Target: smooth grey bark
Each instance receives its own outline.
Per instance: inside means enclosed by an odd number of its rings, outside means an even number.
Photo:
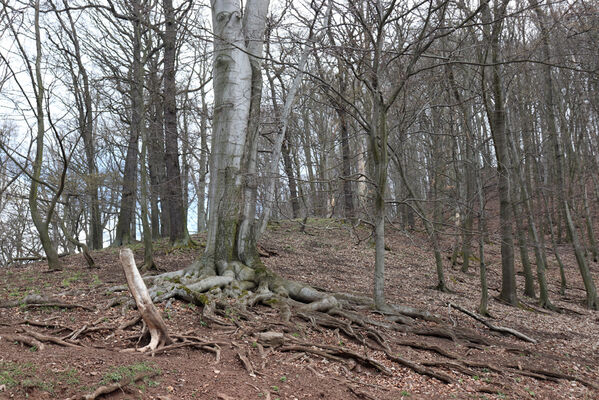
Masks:
[[[446,70],[451,92],[460,110],[463,123],[464,139],[464,157],[463,166],[465,185],[465,205],[462,218],[462,253],[463,263],[461,269],[464,273],[468,272],[471,252],[471,243],[473,235],[474,212],[476,177],[475,166],[474,133],[472,127],[472,117],[471,112],[457,86],[453,72],[453,68],[447,65]]]
[[[520,201],[524,208],[524,212],[527,216],[528,228],[532,241],[535,257],[536,265],[537,279],[539,286],[539,305],[544,308],[553,309],[555,308],[550,301],[546,277],[546,261],[543,255],[544,250],[543,245],[539,238],[539,233],[536,226],[535,217],[533,213],[531,204],[532,200],[529,194],[530,183],[528,177],[523,172],[519,163],[514,163],[515,167],[516,175],[518,179],[520,188]],[[532,288],[526,289],[524,294],[534,298],[534,285],[527,281],[531,278],[526,277],[525,287],[532,286]],[[510,140],[510,144],[512,151],[516,159],[518,152],[514,140]],[[525,274],[530,274],[532,273],[525,270]],[[518,225],[519,230],[524,228]],[[524,139],[525,146],[526,151],[526,139]]]
[[[290,194],[290,201],[292,208],[292,218],[298,218],[300,213],[299,200],[297,193],[297,187],[293,169],[293,164],[291,158],[289,140],[290,140],[288,127],[291,108],[298,87],[302,80],[297,78],[301,76],[301,69],[293,82],[292,87],[288,94],[282,113],[278,104],[275,89],[274,77],[269,68],[266,68],[266,74],[269,84],[271,95],[271,100],[275,118],[277,123],[277,128],[276,135],[271,154],[272,154],[271,162],[268,167],[274,167],[273,163],[282,155],[284,170],[287,177]],[[266,215],[270,213],[270,206],[267,204],[273,201],[274,189],[270,186],[274,184],[276,175],[270,175],[270,180],[267,185],[265,202],[266,204],[263,217],[263,221],[268,221]],[[282,89],[284,89],[284,83],[279,74],[278,76]],[[283,141],[279,144],[280,135],[284,135]],[[265,229],[266,225],[261,225],[261,233]],[[272,168],[269,173],[276,173]],[[270,51],[267,46],[267,53]],[[304,64],[306,60],[303,58]]]
[[[346,112],[340,108],[337,112],[339,120],[339,126],[341,143],[342,163],[343,185],[344,212],[345,218],[352,219],[355,217],[355,212],[353,202],[353,195],[351,175],[351,162],[350,149],[348,124]]]
[[[146,162],[147,158],[147,137],[146,130],[142,129],[142,144],[140,156],[140,176],[141,180],[140,184],[141,188],[140,193],[140,198],[142,230],[144,249],[144,260],[143,269],[148,270],[157,269],[153,260],[153,242],[152,231],[149,220],[148,197],[148,174]]]
[[[226,262],[238,260],[249,266],[260,260],[256,256],[254,223],[255,207],[255,192],[253,175],[255,171],[257,120],[252,121],[250,117],[258,118],[261,89],[257,87],[259,81],[261,86],[259,59],[261,52],[269,0],[251,0],[247,2],[243,18],[238,0],[216,0],[211,3],[214,34],[214,68],[213,72],[214,100],[213,139],[210,171],[208,235],[204,262],[208,268],[214,268],[217,261],[222,260]]]
[[[282,153],[285,173],[287,177],[290,194],[290,201],[292,208],[292,218],[299,218],[300,212],[299,197],[298,199],[296,180],[294,174],[293,165],[291,157],[290,135],[287,133],[285,140],[282,146]]]
[[[518,181],[519,185],[515,185],[512,194],[512,211],[514,216],[516,228],[516,235],[520,252],[520,259],[522,266],[525,279],[525,284],[524,295],[533,298],[535,297],[535,292],[534,279],[528,253],[528,245],[527,230],[524,222],[527,218],[523,213],[522,206],[522,202],[525,198],[522,193],[525,189],[523,186],[523,181],[520,179]],[[516,173],[516,177],[520,177],[520,158],[518,150],[515,146],[511,137],[509,139],[509,147],[512,151],[510,152],[512,164]]]
[[[200,123],[200,141],[199,170],[197,175],[197,179],[194,180],[198,206],[197,211],[197,231],[200,232],[205,230],[206,226],[206,214],[205,203],[206,197],[205,193],[206,189],[206,178],[208,171],[208,166],[207,162],[208,158],[207,129],[208,108],[206,100],[206,94],[204,89],[202,86],[201,93],[201,101],[202,117]]]
[[[477,168],[478,170],[476,174],[476,186],[479,211],[478,216],[478,225],[479,233],[478,238],[479,260],[479,271],[481,287],[481,297],[478,311],[482,316],[489,315],[488,308],[488,295],[487,272],[485,257],[485,238],[483,231],[486,226],[484,222],[485,218],[485,209],[484,188],[482,183],[481,168]]]
[[[307,111],[308,110],[304,110],[303,115],[303,123],[302,130],[300,137],[302,144],[302,148],[306,162],[306,167],[308,175],[310,195],[310,204],[311,208],[307,211],[307,215],[319,215],[318,211],[320,206],[318,200],[316,185],[315,180],[314,163],[312,158],[311,137],[311,125]],[[264,227],[267,226],[263,224]]]

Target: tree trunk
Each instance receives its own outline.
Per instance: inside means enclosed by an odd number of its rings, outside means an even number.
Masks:
[[[164,143],[163,122],[164,122],[160,79],[158,76],[158,62],[157,58],[152,58],[150,66],[148,87],[151,96],[148,135],[148,159],[150,190],[152,235],[155,238],[166,235],[170,229],[168,207],[168,196],[166,186],[166,167],[164,157],[165,152]]]
[[[577,230],[573,222],[568,201],[566,197],[562,145],[557,129],[555,111],[555,105],[553,93],[553,81],[550,62],[551,58],[549,43],[548,31],[546,25],[544,12],[537,6],[535,10],[540,31],[542,44],[541,48],[546,62],[542,67],[544,83],[545,108],[549,138],[552,144],[556,170],[556,175],[558,187],[558,199],[575,255],[587,294],[587,306],[592,309],[599,309],[599,303],[597,297],[597,291],[580,243]],[[532,5],[536,5],[534,1],[530,0]]]
[[[597,262],[599,257],[599,250],[595,236],[591,214],[589,205],[588,201],[587,188],[586,182],[583,182],[584,188],[584,203],[585,221],[587,229],[587,233],[590,247],[594,262]]]
[[[42,58],[42,52],[41,35],[39,19],[40,9],[40,1],[35,1],[35,39],[36,46],[35,69],[35,76],[31,77],[34,88],[36,100],[36,119],[37,124],[36,147],[36,153],[33,165],[33,172],[29,191],[28,202],[33,222],[38,232],[41,243],[47,258],[49,269],[54,270],[58,270],[62,268],[56,248],[53,245],[49,233],[49,225],[55,203],[47,213],[44,219],[38,207],[39,195],[39,185],[43,163],[44,137],[45,130],[44,115],[44,106],[43,108],[45,90],[43,85],[41,64]]]
[[[290,201],[292,209],[292,218],[299,218],[300,214],[300,208],[296,182],[294,175],[293,166],[290,154],[289,134],[287,134],[284,143],[283,141],[282,153],[284,164],[285,173],[287,176],[290,193]]]
[[[175,66],[176,56],[176,34],[175,17],[172,0],[163,0],[163,7],[165,15],[165,30],[163,35],[164,45],[164,89],[163,93],[164,109],[165,144],[165,153],[166,175],[169,205],[168,209],[170,222],[169,237],[172,244],[186,239],[187,234],[183,200],[183,195],[179,157],[177,122],[176,91]]]
[[[255,76],[250,57],[255,57],[255,63],[262,53],[262,39],[265,26],[268,0],[248,0],[244,19],[238,1],[230,0],[215,0],[212,4],[212,12],[214,32],[214,68],[213,72],[214,100],[213,141],[211,157],[211,176],[209,192],[209,214],[208,235],[205,256],[205,262],[209,268],[214,268],[216,261],[240,261],[249,266],[260,260],[256,256],[254,223],[255,205],[252,201],[255,191],[252,175],[255,171],[255,132],[248,138],[248,133],[252,128],[250,118],[251,103],[255,104],[253,117],[259,117],[259,94],[255,92],[259,77]],[[251,38],[250,47],[246,47],[246,38]]]
[[[497,160],[498,187],[500,204],[500,218],[502,273],[502,283],[500,295],[500,299],[511,305],[517,305],[516,281],[515,277],[511,206],[510,195],[510,163],[508,151],[508,138],[509,132],[506,124],[507,120],[502,78],[500,68],[500,55],[501,51],[499,42],[502,29],[503,19],[508,1],[504,0],[500,3],[495,3],[494,21],[492,25],[490,35],[487,29],[491,54],[491,85],[492,105],[485,99],[485,103]],[[489,9],[488,4],[483,7],[483,18],[488,24],[492,20]],[[486,84],[483,80],[483,91],[486,92]]]
[[[386,307],[385,293],[384,289],[385,283],[385,231],[384,233],[386,211],[385,206],[385,196],[387,184],[388,153],[387,144],[388,134],[387,130],[386,111],[385,107],[377,92],[374,97],[372,129],[370,133],[370,151],[374,162],[376,189],[374,205],[375,209],[374,215],[375,221],[374,237],[375,241],[374,295],[375,306],[379,309]]]
[[[343,188],[344,205],[345,217],[352,220],[355,216],[353,201],[353,195],[351,175],[351,165],[350,154],[349,135],[348,122],[346,117],[346,113],[342,110],[337,110],[337,112],[339,119],[341,142],[342,160]]]
[[[138,153],[138,145],[143,118],[144,101],[143,96],[143,90],[144,86],[141,47],[141,22],[139,17],[132,21],[134,30],[133,43],[133,61],[131,69],[131,82],[130,86],[131,108],[131,114],[130,135],[126,155],[119,213],[116,230],[115,239],[113,243],[114,246],[119,246],[130,243],[134,234],[131,229],[136,201],[136,189]],[[134,10],[137,16],[140,14],[139,5],[136,1],[134,4]]]

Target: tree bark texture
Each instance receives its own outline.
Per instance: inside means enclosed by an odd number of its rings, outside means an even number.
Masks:
[[[169,205],[168,209],[170,225],[169,233],[170,241],[174,243],[185,239],[186,233],[186,225],[183,201],[183,193],[181,171],[179,160],[179,151],[177,121],[175,66],[176,56],[176,37],[177,33],[174,8],[172,0],[163,0],[163,8],[165,16],[165,30],[163,35],[164,45],[164,88],[163,92],[164,110],[165,146],[166,184]]]

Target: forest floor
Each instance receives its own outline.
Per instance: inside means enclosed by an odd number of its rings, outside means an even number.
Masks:
[[[522,307],[509,307],[496,300],[500,284],[500,250],[498,242],[487,244],[491,323],[517,330],[539,341],[533,345],[513,336],[497,333],[447,304],[452,303],[474,312],[477,308],[480,294],[477,261],[467,275],[445,261],[447,278],[452,294],[435,291],[434,258],[423,233],[408,234],[389,228],[387,239],[387,297],[390,302],[423,308],[441,317],[442,322],[414,320],[408,325],[388,322],[367,309],[359,312],[382,323],[376,330],[397,357],[414,362],[415,369],[394,361],[375,346],[367,346],[345,335],[342,329],[325,329],[294,316],[291,325],[281,324],[277,310],[264,306],[252,307],[249,320],[225,311],[222,324],[202,320],[201,308],[177,300],[158,305],[171,334],[199,337],[213,344],[221,353],[186,347],[152,355],[121,351],[136,347],[142,326],[141,321],[124,328],[128,321],[136,322],[137,310],[114,304],[114,299],[123,296],[108,289],[126,283],[116,248],[92,253],[98,268],[88,269],[81,254],[65,257],[63,271],[50,273],[43,262],[0,269],[0,303],[20,302],[28,295],[36,294],[78,307],[20,305],[0,309],[0,399],[82,398],[102,386],[121,384],[121,388],[104,397],[112,399],[329,399],[570,399],[599,399],[599,313],[584,309],[585,293],[570,247],[561,246],[569,285],[564,296],[559,294],[559,270],[552,262],[548,270],[551,299],[563,312],[546,312],[535,307],[535,300],[520,295]],[[262,259],[266,265],[285,277],[305,282],[322,289],[371,295],[374,252],[366,227],[355,232],[347,224],[332,220],[310,220],[304,233],[299,222],[290,221],[273,224],[259,246],[270,255]],[[165,253],[165,244],[157,245],[155,260],[160,269],[169,271],[188,266],[201,250],[181,250]],[[315,351],[286,351],[294,346],[266,347],[257,341],[258,332],[273,331],[285,333],[287,340]],[[343,356],[336,359],[316,354],[326,348],[344,349],[365,357],[361,359]],[[415,371],[428,369],[448,377],[448,384]],[[143,248],[134,245],[138,266],[143,261]],[[591,263],[596,283],[599,279],[599,264]],[[34,347],[17,342],[19,338],[27,337]],[[519,295],[523,289],[523,275],[518,274]],[[451,254],[449,238],[444,248],[446,257]],[[368,359],[374,361],[382,371],[370,367]]]

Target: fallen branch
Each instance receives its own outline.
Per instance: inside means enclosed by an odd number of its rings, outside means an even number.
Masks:
[[[507,333],[512,335],[522,340],[535,344],[538,342],[534,339],[514,329],[505,327],[497,326],[489,322],[483,318],[465,309],[458,305],[452,303],[448,303],[448,306],[456,309],[478,321],[489,328],[490,330],[495,331],[502,333]]]

